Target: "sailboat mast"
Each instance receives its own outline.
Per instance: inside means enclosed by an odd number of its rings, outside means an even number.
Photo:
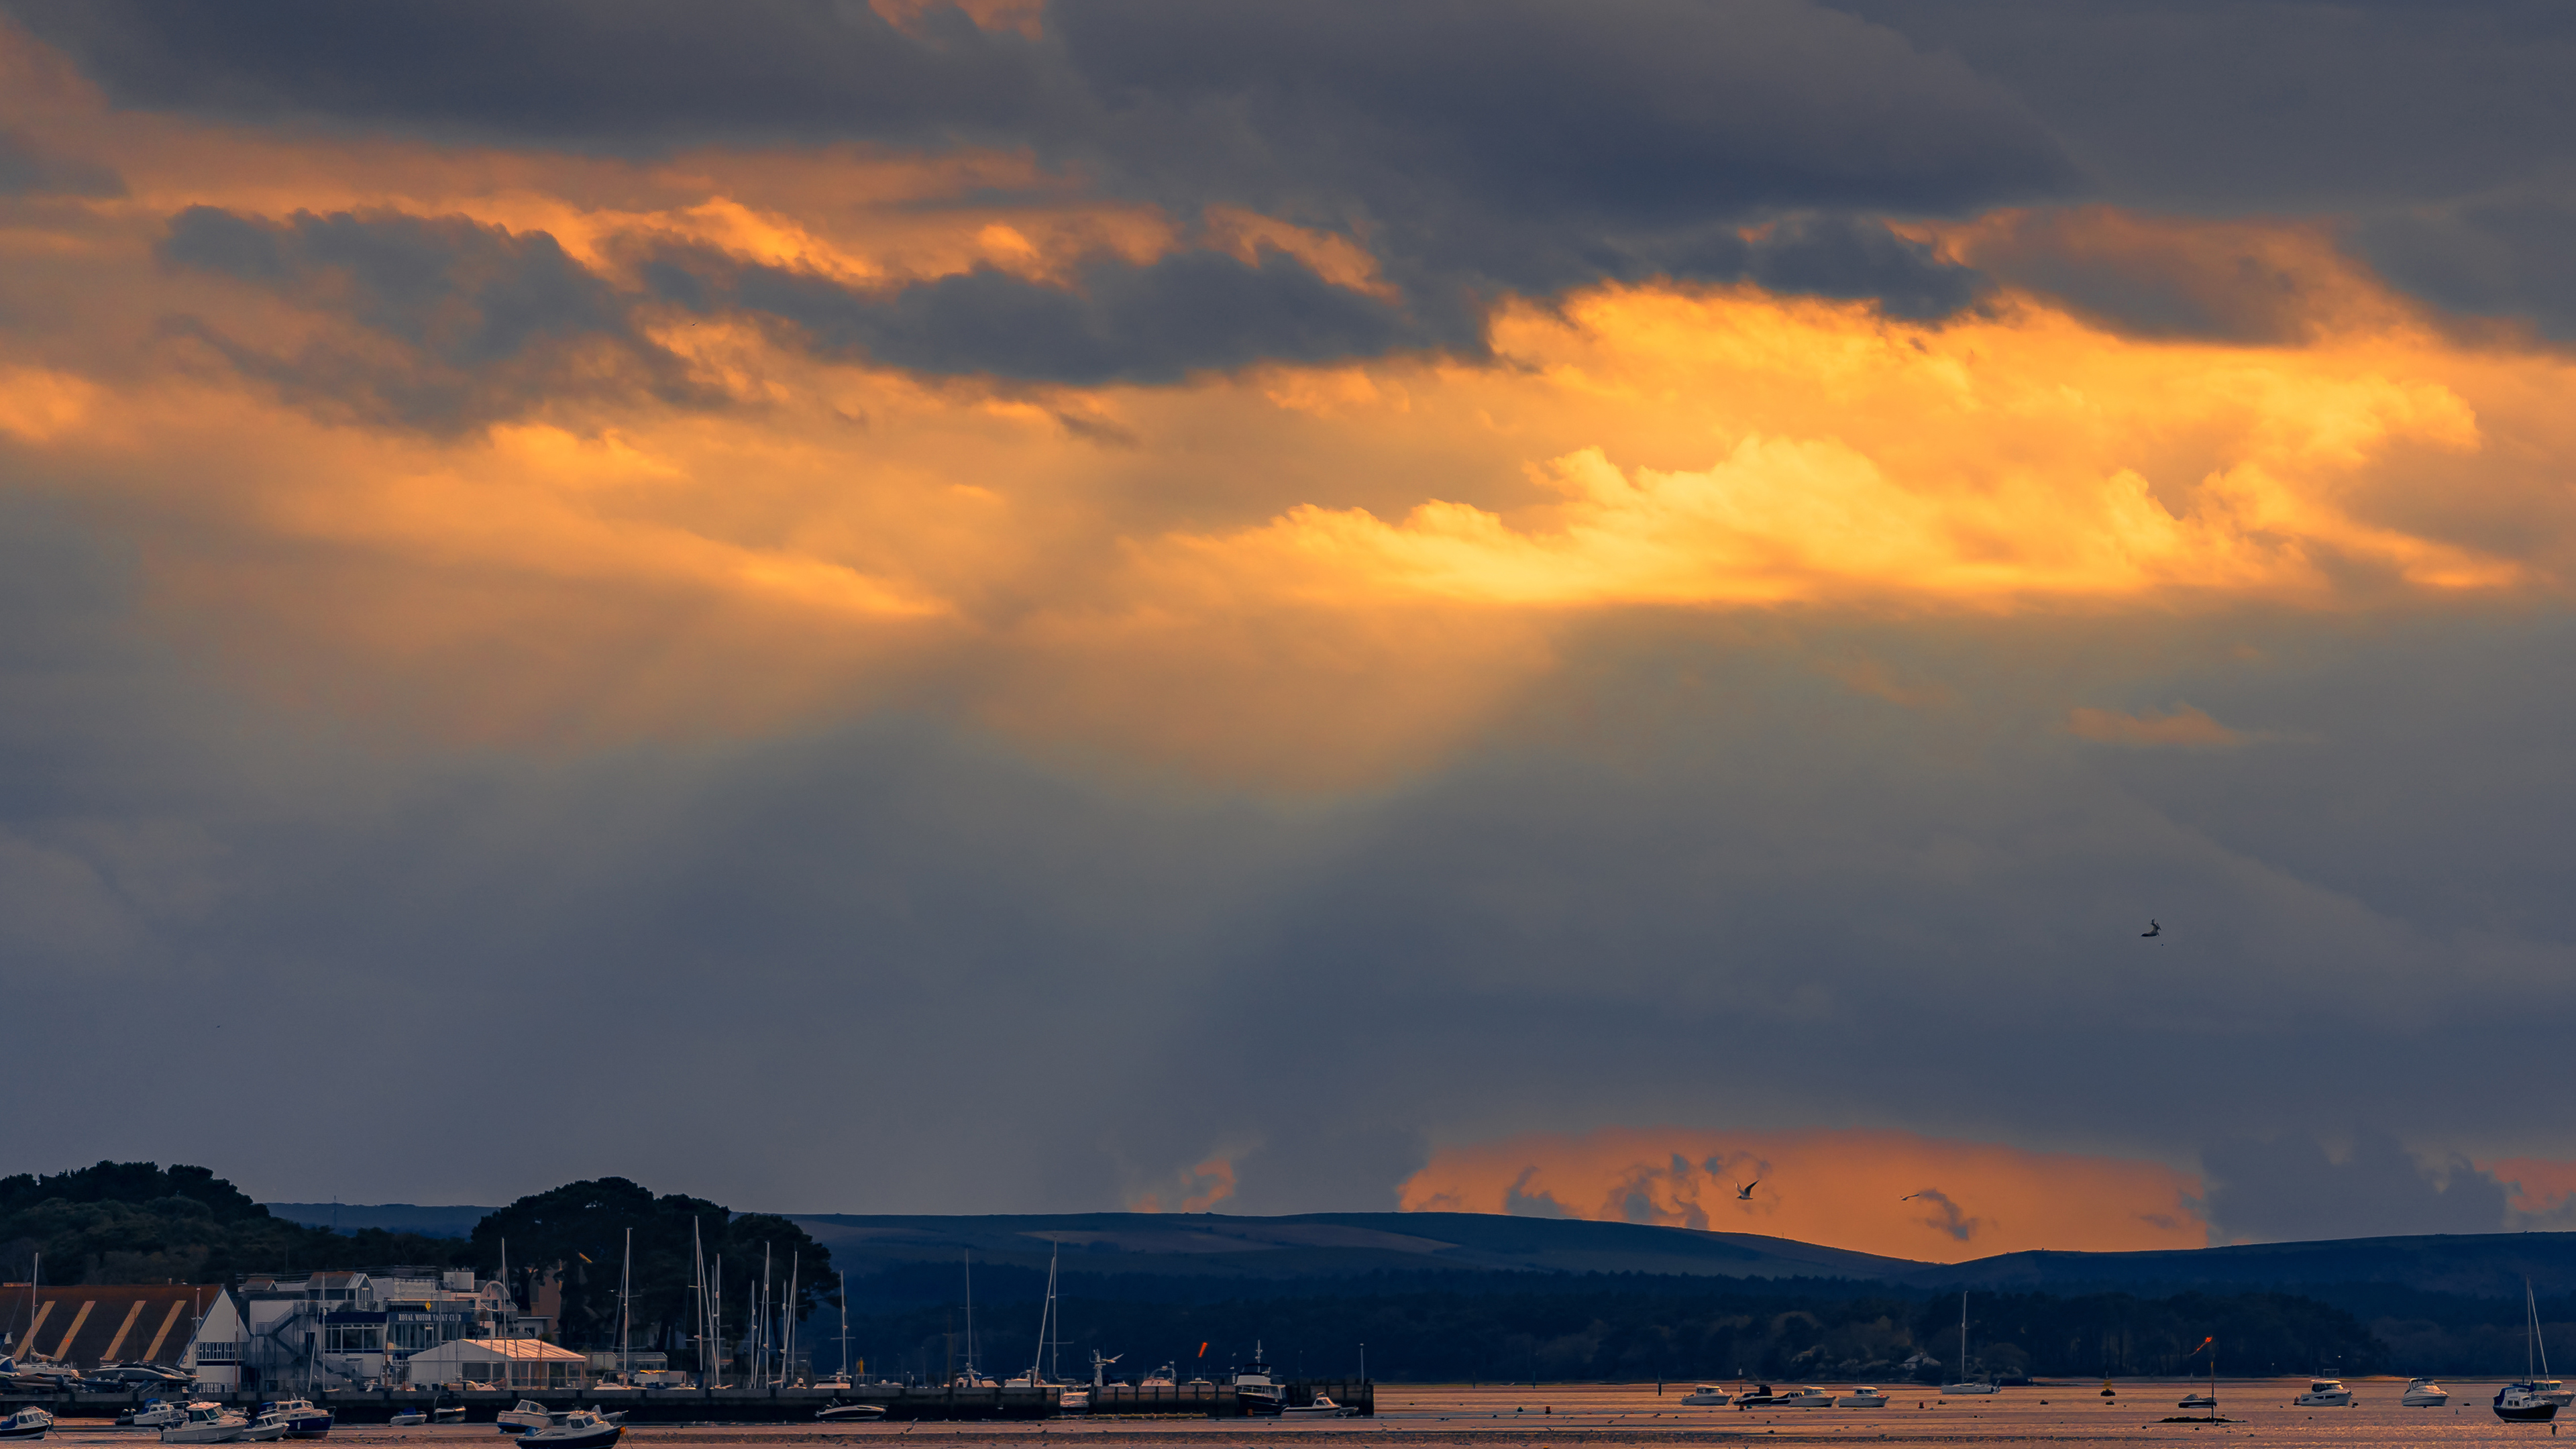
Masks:
[[[1961,1343],[1961,1358],[1960,1379],[1963,1383],[1968,1382],[1968,1292],[1963,1289],[1962,1298]]]
[[[971,1250],[962,1250],[964,1258],[965,1303],[967,1320],[967,1376],[970,1381],[977,1378],[975,1363],[976,1343],[973,1320],[971,1281]]]
[[[626,1229],[624,1255],[621,1270],[620,1380],[630,1378],[631,1280],[632,1242],[632,1226]]]

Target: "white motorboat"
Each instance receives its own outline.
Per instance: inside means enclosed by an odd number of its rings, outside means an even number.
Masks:
[[[1831,1407],[1835,1396],[1823,1388],[1811,1386],[1799,1386],[1783,1390],[1775,1399],[1776,1406],[1808,1408]]]
[[[616,1443],[622,1434],[622,1426],[603,1422],[596,1414],[581,1410],[574,1410],[562,1416],[562,1421],[528,1433],[521,1442],[550,1449],[604,1449]]]
[[[454,1406],[434,1406],[430,1412],[432,1423],[464,1423],[469,1410],[463,1405]]]
[[[117,1416],[118,1426],[157,1429],[183,1422],[185,1416],[185,1408],[158,1398],[146,1401],[141,1407]]]
[[[882,1420],[887,1412],[884,1405],[861,1403],[833,1403],[819,1410],[815,1416],[818,1421],[833,1422],[853,1422]]]
[[[1168,1363],[1146,1376],[1139,1384],[1140,1388],[1148,1389],[1169,1388],[1177,1387],[1176,1368],[1174,1364]]]
[[[2334,1406],[2350,1406],[2355,1402],[2353,1392],[2338,1379],[2313,1379],[2308,1390],[2296,1396],[2295,1405],[2305,1407]]]
[[[511,1409],[501,1412],[496,1418],[496,1426],[502,1434],[527,1434],[546,1428],[556,1422],[554,1414],[537,1401],[522,1399]]]
[[[388,1421],[390,1425],[397,1427],[412,1427],[425,1425],[430,1421],[426,1411],[417,1408],[404,1410],[393,1415]]]
[[[2217,1401],[2211,1393],[2196,1391],[2177,1401],[2177,1407],[2188,1409],[2192,1408],[2215,1409]]]
[[[40,1440],[55,1423],[54,1417],[41,1407],[30,1405],[22,1408],[0,1420],[0,1440]]]
[[[331,1412],[316,1406],[306,1399],[297,1398],[261,1404],[261,1414],[276,1412],[286,1423],[288,1436],[296,1438],[320,1438],[326,1434],[334,1422]]]
[[[237,1437],[242,1442],[261,1442],[285,1439],[290,1431],[290,1422],[284,1414],[272,1410],[256,1415]]]
[[[1939,1392],[1942,1396],[1991,1395],[1998,1392],[1997,1386],[1988,1379],[1970,1377],[1968,1353],[1968,1292],[1963,1290],[1962,1295],[1960,1367],[1961,1380],[1940,1386]]]
[[[1283,1418],[1337,1418],[1351,1416],[1355,1411],[1339,1404],[1326,1395],[1319,1393],[1309,1405],[1285,1405],[1279,1411]]]
[[[1685,1405],[1723,1406],[1732,1402],[1732,1396],[1724,1389],[1716,1385],[1700,1384],[1679,1399]]]
[[[159,1437],[164,1444],[204,1444],[232,1442],[248,1427],[248,1418],[207,1400],[188,1405],[181,1423],[161,1429]]]
[[[1261,1344],[1257,1339],[1254,1359],[1238,1368],[1232,1379],[1239,1411],[1246,1415],[1277,1415],[1282,1411],[1285,1388],[1276,1381],[1272,1368],[1263,1358]]]
[[[2401,1405],[2412,1407],[2440,1407],[2446,1405],[2449,1397],[2447,1390],[2430,1378],[2416,1378],[2410,1381],[2401,1397]]]
[[[1885,1407],[1889,1401],[1887,1395],[1880,1389],[1870,1386],[1856,1386],[1849,1393],[1839,1396],[1835,1402],[1837,1407],[1854,1408],[1876,1408]]]

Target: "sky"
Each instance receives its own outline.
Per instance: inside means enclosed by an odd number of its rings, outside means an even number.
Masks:
[[[2576,12],[2548,3],[1921,0],[657,3],[0,0],[0,974],[15,1021],[10,1172],[133,1158],[206,1162],[264,1200],[494,1202],[602,1173],[782,1212],[1506,1210],[1762,1232],[1913,1258],[2572,1225],[2576,1146],[2558,1054],[2576,1020],[2576,774],[2564,722],[2576,700]]]

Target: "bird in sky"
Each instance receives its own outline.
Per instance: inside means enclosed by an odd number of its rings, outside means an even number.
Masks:
[[[2141,938],[2149,938],[2159,936],[2161,932],[2160,924],[2151,917],[2150,928],[2147,932],[2141,933]]]
[[[1740,1200],[1751,1200],[1754,1187],[1758,1185],[1761,1179],[1755,1179],[1752,1183],[1738,1184],[1736,1196]]]
[[[1928,1190],[1926,1191],[1907,1194],[1899,1199],[1900,1202],[1913,1200],[1928,1195]]]

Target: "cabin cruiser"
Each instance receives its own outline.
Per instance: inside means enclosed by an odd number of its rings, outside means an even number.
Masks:
[[[463,1404],[452,1406],[435,1406],[430,1410],[431,1422],[436,1423],[462,1423],[466,1421],[468,1410]]]
[[[1721,1406],[1732,1402],[1732,1396],[1724,1389],[1716,1385],[1700,1384],[1679,1399],[1683,1405],[1708,1405]]]
[[[1177,1387],[1176,1368],[1174,1364],[1168,1363],[1146,1376],[1138,1386],[1145,1389],[1170,1388]]]
[[[2193,1408],[2214,1409],[2217,1402],[2213,1394],[2205,1391],[2195,1391],[2177,1401],[2177,1407],[2189,1409]]]
[[[1941,1385],[1938,1392],[1943,1397],[1958,1396],[1991,1395],[1999,1392],[1998,1386],[1989,1380],[1977,1379]]]
[[[1801,1386],[1782,1390],[1775,1398],[1775,1404],[1780,1407],[1798,1407],[1807,1408],[1832,1407],[1834,1396],[1825,1389],[1811,1386]]]
[[[2546,1376],[2527,1380],[2535,1392],[2541,1397],[2564,1408],[2576,1401],[2576,1390],[2571,1390],[2560,1381]]]
[[[55,1423],[54,1417],[43,1408],[30,1405],[21,1408],[6,1417],[0,1417],[0,1440],[40,1440]]]
[[[1275,1379],[1272,1367],[1263,1359],[1261,1345],[1257,1339],[1254,1359],[1238,1368],[1232,1379],[1239,1411],[1247,1415],[1278,1415],[1284,1406],[1284,1388]]]
[[[818,1421],[837,1422],[873,1421],[883,1419],[887,1411],[884,1405],[863,1403],[841,1403],[835,1402],[819,1410],[815,1416]]]
[[[2492,1401],[2492,1409],[2499,1418],[2514,1421],[2545,1421],[2553,1419],[2560,1406],[2542,1395],[2535,1384],[2527,1382],[2515,1382],[2503,1386]]]
[[[1337,1403],[1327,1395],[1318,1393],[1310,1404],[1301,1406],[1285,1405],[1280,1411],[1283,1418],[1338,1418],[1352,1416],[1356,1411]]]
[[[1782,1406],[1797,1390],[1793,1388],[1775,1391],[1772,1387],[1766,1384],[1738,1396],[1734,1401],[1739,1408]]]
[[[260,1407],[260,1414],[276,1412],[286,1422],[288,1436],[296,1438],[321,1438],[332,1427],[334,1420],[330,1411],[319,1408],[306,1399],[297,1398],[263,1403]]]
[[[2410,1381],[2401,1397],[2401,1405],[2412,1407],[2440,1407],[2446,1405],[2449,1397],[2447,1390],[2432,1379],[2417,1378]]]
[[[1878,1408],[1887,1406],[1888,1397],[1882,1390],[1871,1386],[1856,1386],[1848,1393],[1840,1396],[1835,1400],[1836,1406],[1848,1408]]]
[[[84,1377],[77,1368],[59,1361],[32,1357],[23,1364],[8,1356],[0,1355],[0,1377],[12,1380],[20,1387],[77,1389],[84,1385]]]
[[[560,1421],[526,1434],[521,1442],[550,1449],[606,1449],[617,1442],[623,1431],[621,1426],[604,1422],[594,1412],[574,1410],[563,1415]]]
[[[182,1422],[186,1416],[184,1408],[161,1399],[149,1399],[141,1406],[118,1415],[116,1421],[119,1427],[150,1428],[157,1429]]]
[[[203,1444],[232,1442],[248,1427],[248,1419],[210,1401],[200,1401],[189,1404],[180,1423],[162,1428],[159,1440],[166,1444]]]
[[[2307,1390],[2296,1397],[2295,1404],[2303,1407],[2326,1406],[2350,1406],[2355,1401],[2352,1392],[2338,1379],[2313,1379]]]
[[[288,1437],[290,1425],[286,1416],[273,1410],[257,1414],[237,1437],[242,1442],[261,1442],[279,1440]]]
[[[512,1409],[501,1412],[496,1418],[496,1427],[503,1434],[527,1434],[547,1427],[555,1422],[555,1415],[541,1404],[533,1400],[521,1399]]]

